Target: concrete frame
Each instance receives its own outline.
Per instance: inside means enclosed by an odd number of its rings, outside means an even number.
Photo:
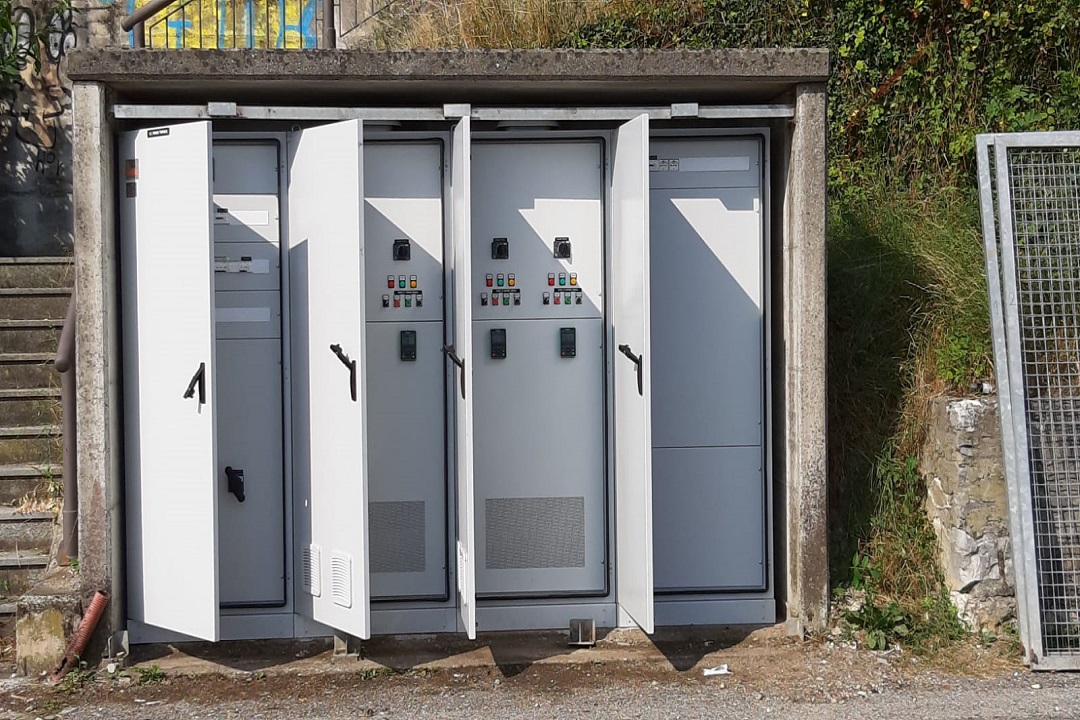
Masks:
[[[74,81],[74,194],[77,315],[77,392],[80,577],[83,595],[105,588],[113,594],[101,636],[125,627],[123,568],[122,448],[116,263],[118,238],[115,211],[115,124],[111,111],[113,104],[229,101],[255,105],[275,97],[293,105],[372,107],[400,104],[443,108],[443,103],[486,102],[493,105],[547,107],[660,104],[794,104],[794,117],[774,123],[772,271],[773,301],[773,470],[777,528],[786,529],[786,538],[776,540],[776,586],[778,601],[786,605],[787,628],[793,635],[825,628],[829,596],[826,452],[826,81],[829,67],[827,50],[798,49],[711,51],[476,51],[389,53],[341,51],[162,52],[119,50],[75,51],[70,58],[69,75]]]

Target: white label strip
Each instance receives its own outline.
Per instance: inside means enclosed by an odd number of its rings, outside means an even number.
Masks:
[[[699,157],[679,158],[677,169],[682,172],[733,172],[748,171],[750,167],[750,156],[731,156],[729,157]]]
[[[270,264],[268,259],[255,259],[250,262],[250,272],[254,274],[269,274],[270,270]]]
[[[215,307],[215,321],[218,323],[261,323],[270,322],[272,318],[272,312],[270,307],[247,307],[229,308]]]

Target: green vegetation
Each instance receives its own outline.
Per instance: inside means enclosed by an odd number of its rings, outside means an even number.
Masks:
[[[34,72],[39,72],[44,51],[49,47],[51,31],[59,18],[72,12],[72,0],[53,0],[35,1],[29,5],[31,12],[15,0],[0,0],[0,97],[20,82],[23,69],[32,66]]]
[[[142,685],[159,684],[165,682],[167,675],[157,664],[153,664],[148,667],[140,666],[136,666],[133,668],[137,675],[137,684]]]
[[[979,132],[1080,129],[1080,3],[1041,0],[524,0],[456,0],[433,12],[422,9],[394,16],[396,32],[383,34],[406,47],[562,47],[656,48],[827,47],[834,65],[829,84],[829,254],[828,299],[831,557],[836,587],[865,591],[869,607],[850,622],[873,632],[874,643],[892,641],[904,627],[909,643],[929,649],[962,635],[937,565],[937,542],[923,507],[925,492],[917,467],[928,402],[937,394],[969,391],[973,383],[993,379],[985,278],[974,170],[974,138]]]

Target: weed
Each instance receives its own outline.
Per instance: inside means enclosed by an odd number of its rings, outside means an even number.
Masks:
[[[138,685],[162,684],[167,678],[166,674],[156,663],[148,667],[137,666],[133,668],[138,677],[136,681]]]
[[[911,623],[910,618],[902,611],[897,603],[891,602],[881,607],[874,603],[872,597],[868,595],[865,602],[857,609],[846,613],[843,618],[849,625],[862,631],[865,644],[869,650],[885,650],[891,644],[909,636]]]
[[[79,559],[77,556],[69,557],[69,565],[70,569],[73,574],[78,574],[81,568]]]
[[[392,668],[385,667],[379,667],[375,668],[368,668],[361,670],[358,674],[360,680],[367,681],[389,676],[395,673]]]
[[[60,682],[57,687],[58,691],[63,693],[70,694],[75,692],[95,681],[96,677],[95,671],[89,668],[88,664],[84,661],[80,660],[77,666],[70,671]]]
[[[857,553],[853,556],[851,567],[851,578],[849,583],[852,590],[869,590],[880,577],[880,569],[878,565],[874,563],[871,557],[865,554]]]

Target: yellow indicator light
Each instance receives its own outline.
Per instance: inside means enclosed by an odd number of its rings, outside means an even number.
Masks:
[[[577,284],[577,278],[576,274],[571,274],[570,279],[570,284],[576,286]]]

